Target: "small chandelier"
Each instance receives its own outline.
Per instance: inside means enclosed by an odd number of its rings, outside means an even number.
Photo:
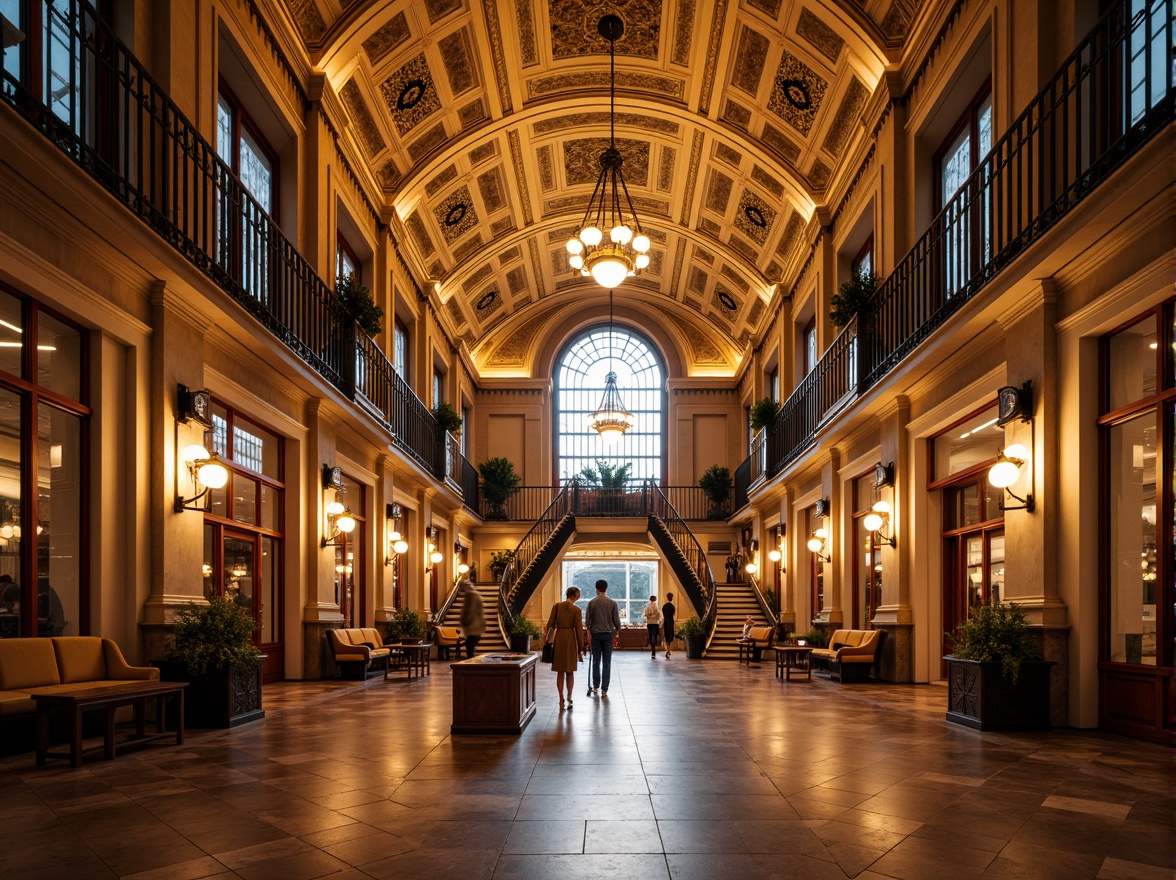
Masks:
[[[600,285],[610,290],[649,264],[650,239],[642,230],[625,183],[621,167],[623,160],[615,145],[615,41],[624,34],[623,21],[617,15],[609,14],[602,17],[598,24],[598,31],[610,44],[610,145],[600,156],[600,173],[579,229],[566,243],[570,266],[585,276],[591,276]],[[623,209],[627,205],[628,221]]]
[[[633,417],[625,408],[618,389],[616,373],[611,369],[612,353],[612,329],[613,323],[612,290],[609,295],[609,370],[606,376],[605,390],[600,405],[590,416],[588,420],[589,427],[596,431],[606,445],[612,445],[618,442],[634,423]]]

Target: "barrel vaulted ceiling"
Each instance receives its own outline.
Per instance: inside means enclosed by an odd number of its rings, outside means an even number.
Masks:
[[[621,16],[626,30],[616,45],[616,134],[623,172],[643,227],[652,239],[651,266],[616,289],[616,299],[663,318],[679,345],[687,374],[732,374],[767,314],[775,282],[789,282],[807,253],[806,226],[863,137],[862,114],[888,63],[896,58],[919,0],[425,0],[284,0],[311,63],[326,74],[350,119],[344,131],[367,161],[401,230],[402,253],[420,277],[434,281],[455,333],[466,342],[484,375],[525,372],[532,338],[571,315],[606,316],[608,300],[594,283],[569,269],[564,241],[580,223],[599,170],[598,157],[608,142],[608,44],[597,32],[597,21],[608,11]]]

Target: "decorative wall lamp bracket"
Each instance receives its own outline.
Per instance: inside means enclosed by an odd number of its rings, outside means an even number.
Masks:
[[[439,530],[434,526],[429,526],[426,530],[426,536],[428,539],[428,555],[426,569],[427,572],[431,572],[437,565],[443,561],[444,556],[438,548],[437,543],[439,539]]]
[[[399,521],[404,514],[399,503],[392,502],[386,506],[386,517],[392,524],[388,534],[389,549],[385,561],[386,567],[395,564],[399,556],[408,551],[408,544],[399,529]]]
[[[748,544],[747,553],[748,558],[745,567],[745,571],[750,575],[755,575],[759,571],[758,560],[759,541],[753,538]]]
[[[209,453],[201,444],[193,444],[186,447],[181,453],[181,461],[185,464],[192,483],[194,495],[188,498],[184,498],[178,488],[174,508],[177,513],[187,510],[206,512],[209,490],[223,488],[228,480],[228,470],[220,461],[216,453]],[[177,474],[177,487],[180,482]]]
[[[896,547],[896,541],[893,532],[889,535],[884,534],[883,530],[889,525],[892,508],[890,502],[878,497],[882,488],[895,486],[894,463],[886,464],[880,462],[875,466],[874,479],[874,488],[875,500],[870,511],[863,519],[863,525],[865,529],[873,534],[873,539],[876,544],[885,545]]]
[[[347,507],[343,507],[338,513],[330,513],[329,511],[332,505],[328,505],[328,522],[329,529],[333,529],[329,539],[325,535],[322,540],[322,547],[335,546],[342,546],[345,541],[345,536],[351,533],[356,528],[356,521]],[[331,504],[339,504],[338,501]]]
[[[820,559],[825,562],[831,562],[831,555],[827,550],[828,535],[827,530],[823,527],[815,530],[808,540],[806,546],[812,552]]]
[[[775,544],[768,554],[769,560],[778,565],[783,570],[784,545],[785,527],[783,524],[777,524],[774,530],[775,540]]]
[[[1035,423],[1033,413],[1032,381],[1027,381],[1021,387],[1005,386],[998,390],[998,415],[997,424],[1002,427],[1015,419],[1030,423],[1030,449],[1018,443],[1005,446],[988,472],[989,483],[1020,504],[1008,505],[1003,496],[998,506],[1001,511],[1016,510],[1035,511],[1035,500],[1032,490],[1022,496],[1015,493],[1009,488],[1017,483],[1024,466],[1028,464],[1030,490],[1034,482],[1033,451],[1036,447],[1035,440]]]

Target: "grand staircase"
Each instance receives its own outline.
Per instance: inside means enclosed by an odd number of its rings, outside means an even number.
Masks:
[[[499,584],[491,582],[487,583],[475,584],[475,589],[482,596],[486,618],[486,630],[478,643],[476,654],[506,651],[508,647],[497,621],[497,614],[499,591]],[[459,595],[448,604],[439,623],[448,626],[459,626],[464,598]]]
[[[714,633],[704,656],[708,659],[737,660],[739,651],[736,640],[741,636],[745,620],[750,615],[759,625],[765,622],[764,616],[752,586],[747,583],[719,583],[715,585],[717,593],[717,612]]]

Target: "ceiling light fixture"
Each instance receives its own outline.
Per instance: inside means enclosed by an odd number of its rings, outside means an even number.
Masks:
[[[609,14],[602,17],[598,24],[598,33],[610,43],[610,145],[600,156],[600,173],[579,229],[566,243],[570,266],[585,276],[590,276],[600,285],[611,290],[649,264],[650,239],[642,230],[625,183],[621,168],[623,159],[615,144],[615,41],[624,34],[624,24],[618,16]],[[625,207],[629,210],[626,220]]]
[[[634,419],[624,406],[618,389],[616,373],[612,369],[612,355],[613,351],[612,334],[613,321],[612,294],[610,289],[609,294],[609,369],[607,373],[604,393],[600,405],[589,417],[589,427],[596,431],[606,445],[612,445],[618,442],[634,423]]]

